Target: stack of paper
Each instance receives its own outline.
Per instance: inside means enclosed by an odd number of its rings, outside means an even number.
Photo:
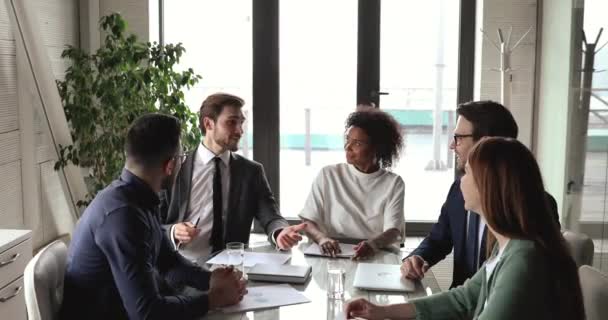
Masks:
[[[247,287],[248,293],[243,298],[241,302],[235,305],[220,309],[225,313],[244,312],[290,305],[306,303],[310,302],[310,300],[289,285],[285,284],[275,285],[252,287]]]
[[[244,252],[244,267],[251,267],[258,263],[263,264],[283,264],[291,258],[291,254],[270,253]],[[231,265],[228,254],[226,250],[225,250],[220,253],[211,259],[205,263],[211,264]]]

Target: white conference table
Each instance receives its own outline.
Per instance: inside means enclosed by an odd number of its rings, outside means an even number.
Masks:
[[[243,313],[224,314],[220,312],[211,313],[202,319],[225,320],[247,320],[310,319],[335,319],[343,310],[345,302],[353,298],[362,297],[367,298],[372,302],[380,304],[401,303],[417,297],[427,296],[428,292],[427,287],[433,293],[439,293],[440,289],[431,270],[427,271],[424,280],[416,282],[416,291],[408,293],[401,293],[359,290],[353,287],[353,281],[358,262],[347,259],[343,259],[346,270],[345,279],[345,292],[344,299],[340,300],[327,299],[326,291],[327,263],[331,258],[306,256],[302,252],[310,245],[307,241],[303,241],[291,250],[292,258],[286,263],[296,265],[310,265],[312,269],[312,276],[304,285],[291,285],[312,301],[304,304],[294,305]],[[395,252],[382,251],[372,258],[364,261],[370,263],[400,264],[401,260],[400,254]],[[256,252],[276,252],[276,249],[267,244],[257,246],[254,244],[246,250]],[[266,282],[249,281],[248,287],[273,284]]]

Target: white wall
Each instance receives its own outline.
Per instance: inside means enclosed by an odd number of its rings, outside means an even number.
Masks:
[[[497,29],[501,28],[506,38],[509,28],[513,26],[513,32],[511,38],[512,47],[531,26],[531,31],[512,55],[511,63],[514,70],[512,74],[512,92],[511,105],[507,106],[512,112],[519,127],[519,134],[518,139],[530,147],[532,143],[533,111],[536,44],[537,0],[477,0],[476,64],[475,85],[475,99],[500,101],[500,73],[491,69],[500,67],[500,53],[491,42],[484,38],[480,30],[483,29],[494,42],[498,43]]]
[[[17,81],[15,41],[12,32],[12,27],[4,1],[0,1],[0,8],[0,179],[2,183],[0,189],[0,227],[21,227],[25,224],[22,206],[21,165],[19,113],[17,102]]]
[[[567,200],[565,194],[568,181],[568,156],[571,145],[569,124],[576,92],[571,84],[576,83],[579,67],[573,54],[579,50],[580,45],[576,24],[575,11],[573,7],[574,0],[544,1],[542,6],[541,37],[541,45],[539,57],[538,92],[538,121],[536,131],[536,154],[545,182],[546,188],[556,199],[561,215],[567,214]]]
[[[14,40],[13,31],[13,23],[7,14],[5,1],[0,1],[0,180],[2,184],[0,192],[0,228],[28,228],[34,230],[34,247],[38,247],[53,240],[73,227],[70,209],[56,172],[52,169],[55,161],[44,128],[46,124],[36,110],[40,101],[31,82],[31,71],[24,56],[22,44]],[[78,7],[78,0],[22,0],[30,1],[37,14],[41,35],[50,58],[53,71],[56,78],[62,78],[67,65],[59,56],[66,44],[79,46]]]
[[[36,166],[39,188],[40,222],[34,233],[34,246],[45,244],[64,234],[71,232],[73,224],[69,200],[61,187],[59,175],[52,169],[56,160],[51,142],[43,126],[47,125],[42,116],[34,112]],[[51,66],[56,79],[63,79],[65,71],[69,65],[66,60],[61,59],[61,53],[67,44],[79,47],[79,27],[78,0],[35,0],[43,40],[51,61]]]

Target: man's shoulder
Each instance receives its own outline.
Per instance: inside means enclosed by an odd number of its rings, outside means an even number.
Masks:
[[[120,181],[115,181],[98,193],[90,204],[88,209],[102,210],[106,212],[126,207],[129,202],[129,197],[128,195],[129,191],[126,185]]]
[[[461,219],[466,216],[466,211],[465,207],[464,200],[460,187],[460,178],[456,178],[450,187],[444,204],[442,210],[442,216],[451,220],[454,219]]]
[[[241,155],[236,153],[232,153],[232,157],[231,161],[232,161],[234,165],[238,165],[246,170],[258,170],[264,166],[260,163],[255,161],[247,158]]]
[[[131,214],[125,216],[125,218],[132,217],[134,218],[139,213],[136,195],[127,184],[122,183],[115,181],[106,188],[99,192],[95,199],[90,204],[86,211],[92,212],[106,216],[123,213],[131,212]]]
[[[447,197],[448,200],[453,199],[462,199],[462,192],[460,188],[460,177],[456,177],[449,189]]]

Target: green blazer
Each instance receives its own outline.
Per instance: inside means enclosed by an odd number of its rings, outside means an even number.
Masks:
[[[547,271],[549,266],[545,258],[532,241],[511,239],[508,243],[490,278],[486,282],[486,267],[482,267],[472,278],[466,281],[463,285],[446,292],[410,301],[416,306],[416,319],[489,319],[496,320],[505,319],[530,320],[554,319],[552,304],[557,303],[550,300],[549,284],[551,280]],[[497,254],[497,247],[495,247],[492,256]]]

